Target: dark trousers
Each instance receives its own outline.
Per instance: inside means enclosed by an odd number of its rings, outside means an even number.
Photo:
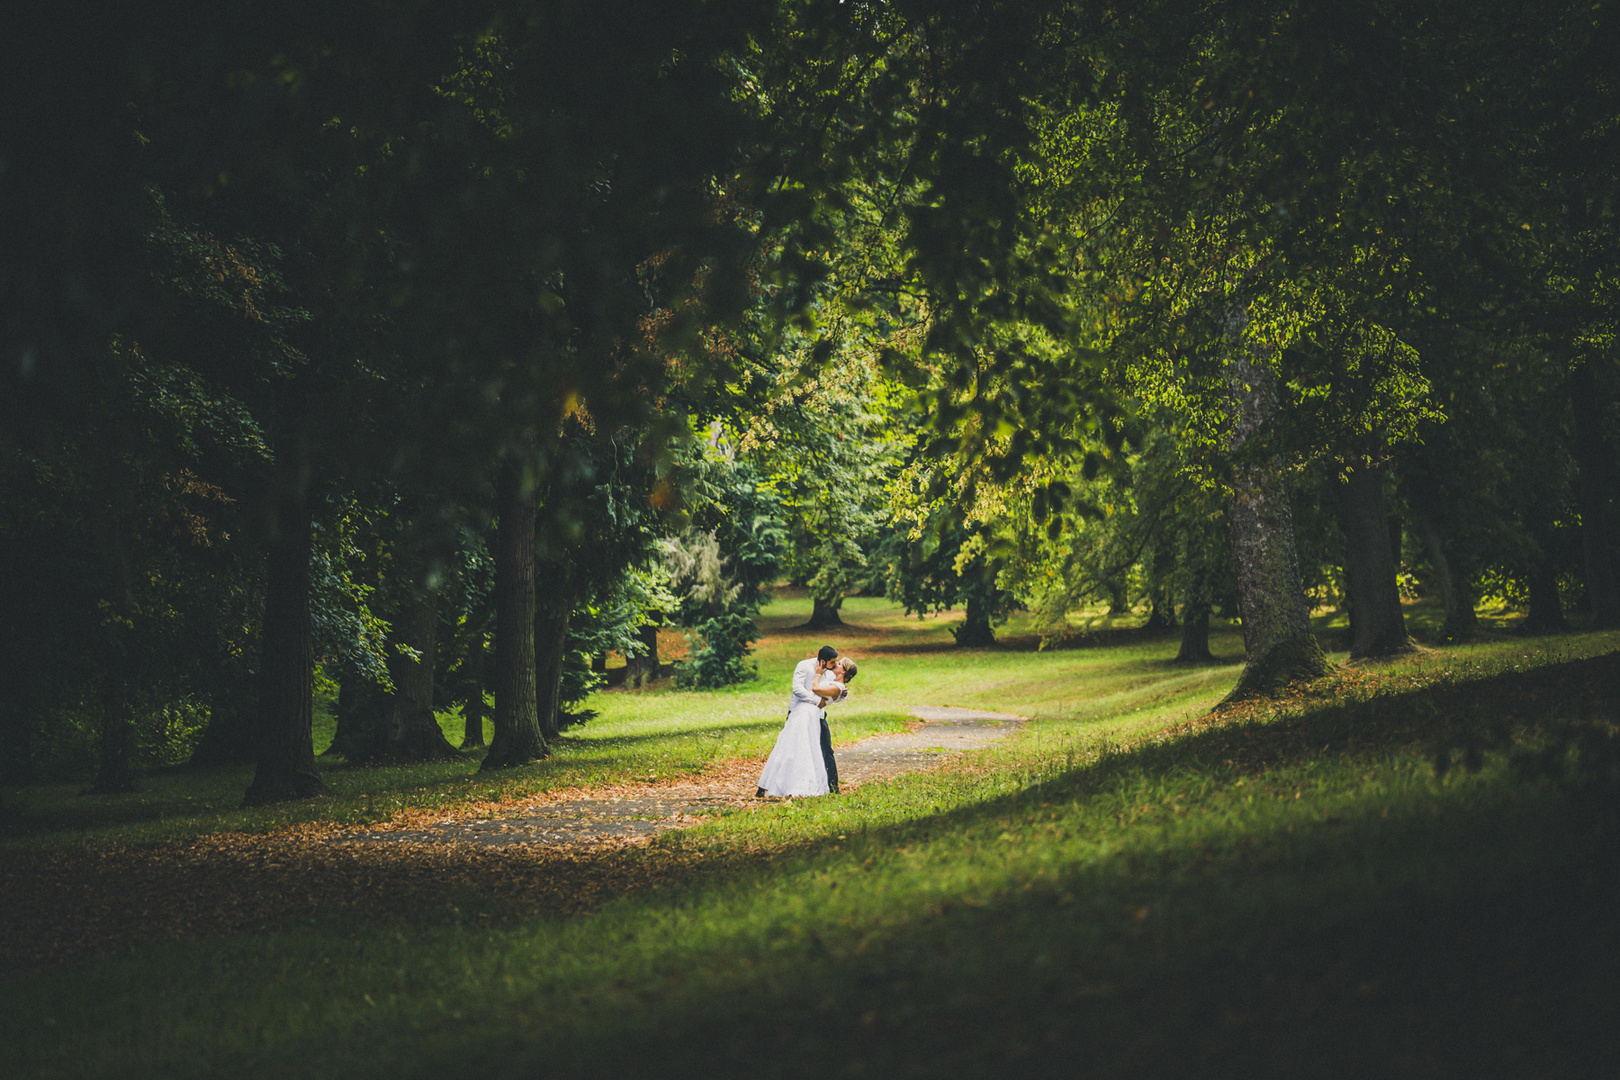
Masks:
[[[830,793],[839,793],[838,771],[831,744],[830,728],[824,711],[820,719],[820,743],[828,780]]]

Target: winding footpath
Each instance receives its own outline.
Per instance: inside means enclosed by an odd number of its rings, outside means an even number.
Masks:
[[[736,768],[660,784],[655,790],[541,798],[496,817],[450,820],[419,828],[370,828],[338,834],[331,839],[336,843],[472,844],[497,848],[528,846],[567,847],[636,839],[698,824],[720,808],[754,809],[786,800],[752,796],[758,762],[747,762]],[[842,790],[847,792],[867,783],[937,767],[950,757],[1003,739],[1023,724],[1025,718],[1005,713],[960,708],[919,706],[909,710],[921,723],[915,730],[871,737],[836,749]]]

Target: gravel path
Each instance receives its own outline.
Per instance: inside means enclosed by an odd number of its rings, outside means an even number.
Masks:
[[[422,828],[366,829],[338,835],[334,841],[365,844],[394,842],[468,844],[491,847],[527,845],[571,847],[648,837],[667,830],[690,827],[722,807],[750,809],[785,800],[753,798],[753,779],[759,768],[751,762],[745,768],[724,770],[714,775],[672,781],[652,791],[554,799],[528,804],[500,817],[445,821]],[[982,710],[923,706],[909,710],[922,722],[912,731],[871,737],[836,749],[842,791],[848,791],[867,783],[935,767],[952,755],[981,747],[1008,735],[1024,722],[1020,716]]]

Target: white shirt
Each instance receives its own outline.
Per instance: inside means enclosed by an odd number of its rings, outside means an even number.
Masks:
[[[810,703],[820,707],[822,699],[811,690],[815,683],[818,673],[819,662],[817,658],[809,658],[799,662],[794,670],[788,708],[790,712],[798,703]]]

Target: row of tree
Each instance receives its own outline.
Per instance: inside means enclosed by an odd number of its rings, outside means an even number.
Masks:
[[[323,10],[293,21],[278,4],[182,5],[158,25],[115,3],[59,5],[30,24],[10,70],[0,262],[0,449],[5,769],[16,779],[74,742],[65,733],[93,715],[102,790],[127,786],[133,761],[196,743],[199,761],[254,761],[249,803],[320,794],[310,704],[318,672],[339,683],[336,751],[360,762],[451,754],[432,709],[457,699],[481,741],[486,687],[494,702],[486,769],[539,758],[594,682],[589,658],[621,651],[646,672],[659,618],[690,626],[697,644],[683,677],[702,686],[744,677],[763,585],[781,572],[809,588],[822,626],[849,592],[882,587],[916,611],[965,606],[961,644],[982,644],[1015,603],[1041,610],[1053,627],[1087,595],[1184,625],[1183,658],[1204,658],[1211,610],[1241,617],[1248,656],[1239,694],[1326,670],[1307,618],[1312,588],[1346,596],[1358,657],[1407,648],[1397,577],[1404,562],[1444,599],[1448,636],[1466,636],[1479,590],[1525,598],[1533,627],[1557,626],[1561,579],[1600,626],[1620,621],[1614,525],[1617,106],[1615,21],[1602,4],[1283,2],[1020,3],[487,0]]]

